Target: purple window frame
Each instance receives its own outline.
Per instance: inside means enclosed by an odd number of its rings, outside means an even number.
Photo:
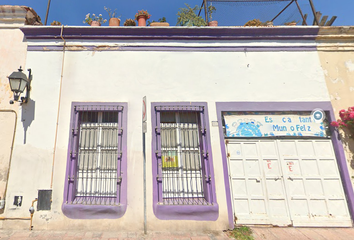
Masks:
[[[219,207],[217,203],[215,188],[214,174],[212,152],[210,139],[208,111],[206,102],[151,102],[152,136],[152,166],[153,188],[153,210],[156,217],[162,220],[187,220],[210,221],[217,221],[219,214]],[[200,112],[201,119],[205,119],[201,123],[201,127],[206,130],[202,145],[203,144],[204,151],[209,153],[204,155],[202,165],[207,167],[204,169],[203,176],[206,172],[210,177],[209,181],[204,180],[206,192],[204,192],[205,200],[209,203],[206,205],[164,205],[158,202],[162,197],[162,183],[159,181],[158,174],[161,169],[162,164],[157,150],[161,143],[159,135],[160,119],[160,111],[182,111],[185,109],[187,111],[193,111]]]
[[[127,139],[127,125],[128,103],[83,102],[72,102],[71,112],[70,129],[67,159],[66,175],[64,189],[64,200],[62,206],[63,213],[68,217],[74,219],[116,219],[121,217],[125,214],[127,206],[127,145],[126,147]],[[75,165],[77,161],[75,157],[72,157],[73,150],[78,147],[74,140],[75,139],[74,135],[77,134],[79,124],[78,119],[78,112],[83,111],[117,111],[117,107],[122,120],[119,125],[122,131],[120,131],[122,144],[122,149],[120,149],[121,154],[120,159],[121,163],[117,170],[118,172],[118,178],[121,177],[120,185],[120,191],[117,191],[117,200],[119,197],[119,204],[115,205],[94,205],[74,204],[71,202],[75,199],[73,187],[75,184],[70,176],[76,174]]]
[[[230,230],[234,228],[234,220],[230,187],[229,174],[227,163],[227,158],[225,144],[225,138],[223,128],[223,121],[222,112],[233,111],[307,111],[311,111],[317,108],[321,109],[325,112],[329,122],[336,120],[331,102],[216,102],[217,120],[218,120],[220,141],[221,151],[223,164],[224,178],[226,197],[229,226]],[[348,208],[352,219],[354,219],[354,193],[343,147],[338,133],[334,127],[330,126],[331,139],[338,165],[343,187],[346,197]]]

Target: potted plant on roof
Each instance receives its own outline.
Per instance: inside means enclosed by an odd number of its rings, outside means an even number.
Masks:
[[[250,20],[243,26],[254,26],[259,27],[257,26],[261,26],[264,24],[258,19],[252,19],[254,20]]]
[[[135,20],[128,18],[130,19],[126,19],[124,23],[124,26],[136,26],[136,24]]]
[[[216,11],[216,8],[214,6],[210,5],[208,8],[209,21],[208,26],[218,26],[218,22],[214,20],[213,22],[212,19],[212,13]]]
[[[104,7],[104,8],[107,12],[109,16],[109,26],[119,26],[120,24],[120,19],[119,17],[115,17],[116,13],[116,9],[113,10],[113,12],[110,8]]]
[[[138,22],[138,26],[146,26],[146,20],[150,18],[152,16],[145,10],[139,10],[138,13],[135,14],[135,20],[139,21]]]
[[[153,20],[152,22],[148,21],[148,26],[169,26],[169,23],[166,22],[166,18],[164,17],[161,18],[157,20],[159,21],[155,21]]]
[[[63,24],[61,22],[57,21],[54,20],[50,25],[53,26],[60,26]]]
[[[101,26],[101,23],[105,23],[107,20],[102,18],[102,14],[100,14],[97,16],[94,14],[91,15],[89,12],[86,16],[84,21],[82,22],[85,23],[86,23],[92,26]]]
[[[294,20],[295,21],[287,22],[283,25],[290,26],[296,26],[297,24],[298,23]]]
[[[177,25],[182,26],[206,26],[206,22],[205,21],[201,16],[197,16],[196,11],[199,11],[200,9],[197,5],[193,8],[191,8],[188,4],[184,4],[188,7],[186,8],[180,8],[180,10],[177,14],[178,16],[177,21]]]

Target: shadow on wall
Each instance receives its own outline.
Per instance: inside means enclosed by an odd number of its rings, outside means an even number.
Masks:
[[[34,119],[35,113],[35,101],[34,101],[31,99],[29,99],[29,101],[27,103],[22,105],[22,116],[21,120],[23,125],[24,131],[24,139],[23,143],[26,144],[27,130],[29,126],[30,126]]]
[[[354,136],[352,136],[351,132],[347,129],[343,127],[340,135],[342,139],[341,139],[347,150],[348,149],[350,151],[351,155],[350,165],[351,169],[354,169]],[[349,162],[349,159],[348,160]]]

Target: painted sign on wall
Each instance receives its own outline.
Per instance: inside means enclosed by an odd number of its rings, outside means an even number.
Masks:
[[[295,136],[299,137],[304,136],[327,137],[323,120],[315,120],[310,112],[225,112],[224,116],[226,132],[226,137],[262,137],[285,136]]]

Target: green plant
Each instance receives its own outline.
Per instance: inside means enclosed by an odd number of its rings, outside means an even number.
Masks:
[[[212,15],[216,10],[215,6],[210,5],[208,8],[208,9],[207,13],[208,11],[209,21],[212,21]]]
[[[261,26],[264,24],[258,19],[254,19],[249,21],[243,26]]]
[[[104,6],[104,10],[107,11],[108,15],[109,15],[109,19],[114,18],[115,18],[116,14],[116,10],[118,9],[114,9],[113,12],[111,9]],[[121,16],[116,17],[118,18]]]
[[[241,226],[243,227],[237,227],[233,229],[233,230],[229,232],[230,237],[232,237],[238,240],[254,240],[253,236],[252,235],[252,231],[249,227],[245,226]]]
[[[161,18],[157,20],[159,21],[152,20],[154,21],[148,21],[148,25],[147,23],[148,27],[151,23],[156,22],[166,22],[166,18],[164,17]]]
[[[201,8],[196,5],[194,8],[191,8],[188,4],[184,4],[188,7],[186,8],[180,8],[180,10],[177,14],[178,18],[177,19],[177,25],[182,26],[206,26],[206,22],[205,21],[201,16],[197,16],[196,12],[200,10]]]
[[[136,26],[136,22],[132,19],[126,19],[124,23],[124,26]]]
[[[62,25],[61,22],[57,21],[53,21],[50,25],[54,26],[58,26]]]
[[[86,16],[84,21],[82,22],[85,23],[86,23],[90,25],[92,21],[96,21],[100,23],[104,23],[108,20],[102,18],[102,14],[100,14],[97,16],[94,14],[91,15],[89,12]]]
[[[143,16],[145,16],[147,20],[148,19],[152,16],[146,11],[148,10],[139,10],[138,13],[135,14],[135,20],[139,19],[138,18],[138,17]]]

